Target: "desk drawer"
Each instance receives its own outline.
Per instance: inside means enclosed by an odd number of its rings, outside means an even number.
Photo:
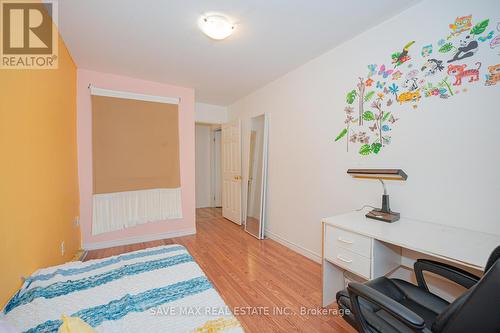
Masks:
[[[326,255],[326,259],[331,262],[338,266],[343,268],[367,279],[371,279],[370,268],[370,259],[342,248],[336,248],[334,252]]]
[[[339,248],[346,249],[354,253],[358,254],[367,258],[371,258],[371,239],[365,236],[327,225],[326,228],[325,243],[331,243],[334,249]]]

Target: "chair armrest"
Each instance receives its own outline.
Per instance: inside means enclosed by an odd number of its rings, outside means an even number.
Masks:
[[[414,269],[417,282],[418,286],[426,291],[429,291],[427,284],[424,279],[423,272],[426,271],[439,275],[460,285],[468,289],[475,285],[480,279],[480,278],[466,271],[456,267],[446,264],[430,260],[424,259],[418,259],[414,265]]]
[[[365,299],[365,300],[378,306],[389,313],[396,319],[401,322],[412,330],[417,332],[423,330],[425,327],[425,321],[420,316],[389,297],[366,285],[358,283],[349,283],[348,290],[354,314],[357,320],[361,332],[371,332],[367,324],[362,315],[358,297]]]

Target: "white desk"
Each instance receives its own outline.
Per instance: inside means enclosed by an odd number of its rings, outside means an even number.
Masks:
[[[479,270],[483,270],[489,255],[494,248],[500,244],[500,235],[489,234],[448,226],[430,223],[404,218],[394,223],[390,223],[369,219],[364,216],[366,212],[360,211],[322,219],[323,239],[322,260],[323,282],[323,306],[329,305],[335,301],[335,295],[337,291],[344,289],[344,278],[343,274],[346,270],[366,280],[370,280],[390,273],[401,265],[401,248],[412,250],[432,257]]]

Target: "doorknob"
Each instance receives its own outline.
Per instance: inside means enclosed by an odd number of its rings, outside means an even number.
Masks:
[[[234,176],[234,180],[240,180],[243,178],[240,176]]]

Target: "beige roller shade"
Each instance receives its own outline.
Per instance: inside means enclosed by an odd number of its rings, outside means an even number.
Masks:
[[[93,193],[97,194],[161,188],[180,188],[179,143],[178,116],[178,105],[139,100],[92,95],[93,162]]]

